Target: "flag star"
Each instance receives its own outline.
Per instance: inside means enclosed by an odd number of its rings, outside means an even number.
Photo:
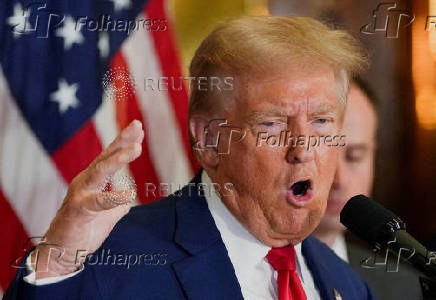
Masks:
[[[131,0],[109,0],[112,1],[114,4],[114,8],[115,12],[119,11],[123,9],[129,8],[131,5]]]
[[[8,18],[7,20],[8,26],[9,24],[12,28],[11,29],[13,33],[14,38],[16,38],[22,35],[22,34],[29,33],[25,31],[27,30],[25,29],[30,30],[30,26],[29,19],[30,12],[28,11],[29,10],[25,11],[24,10],[20,3],[16,3],[14,6],[13,11],[13,15]]]
[[[60,79],[58,83],[58,90],[52,93],[50,97],[52,101],[59,103],[59,110],[61,114],[65,113],[70,107],[75,108],[80,104],[76,96],[76,93],[78,89],[78,84],[76,83],[69,85],[64,79]]]
[[[109,36],[106,32],[102,32],[99,37],[98,43],[98,47],[100,54],[101,57],[103,58],[107,58],[109,54],[110,47],[109,46]]]
[[[84,38],[80,30],[76,29],[76,25],[72,17],[70,16],[66,16],[65,18],[64,25],[56,30],[56,36],[64,38],[64,46],[65,50],[69,50],[72,46],[74,43],[79,44],[83,43],[84,39]]]

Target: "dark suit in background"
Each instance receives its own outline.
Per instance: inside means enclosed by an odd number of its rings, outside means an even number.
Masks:
[[[420,273],[413,268],[408,262],[401,262],[397,272],[388,272],[385,270],[395,270],[397,259],[393,254],[389,255],[387,266],[380,265],[375,268],[362,268],[361,262],[370,257],[372,262],[373,253],[370,247],[364,242],[359,240],[348,231],[346,235],[346,240],[349,264],[368,284],[378,299],[383,300],[422,300],[423,298],[419,280]],[[376,259],[377,263],[385,261],[385,252],[381,252]]]

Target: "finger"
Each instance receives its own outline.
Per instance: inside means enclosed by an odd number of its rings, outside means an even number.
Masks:
[[[112,208],[133,203],[135,192],[131,190],[123,190],[121,191],[101,192],[89,196],[84,199],[83,203],[83,207],[87,210],[97,212],[112,209]]]
[[[142,143],[144,136],[144,132],[142,128],[142,124],[139,120],[134,120],[125,128],[121,132],[109,146],[94,160],[93,164],[96,164],[114,154],[119,151],[123,148],[133,143]]]
[[[118,170],[127,164],[139,157],[142,151],[142,146],[138,143],[133,143],[112,155],[101,161],[95,164],[87,170],[86,174],[85,183],[86,187],[92,189],[99,188],[102,183],[110,176],[112,175]]]
[[[144,137],[144,132],[142,129],[142,123],[137,120],[133,120],[117,137],[102,153],[97,160],[97,162],[104,159],[123,148],[132,143],[141,143]]]

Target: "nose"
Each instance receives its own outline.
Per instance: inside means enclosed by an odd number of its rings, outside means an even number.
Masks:
[[[289,147],[287,152],[286,157],[287,162],[293,164],[306,163],[312,161],[314,158],[314,154],[313,147],[308,147],[308,142],[309,144],[308,138],[310,135],[310,130],[308,127],[304,118],[297,118],[294,123],[291,127],[291,131],[296,140],[296,142],[291,143]],[[301,136],[304,140],[304,143],[300,139]]]
[[[291,145],[287,153],[287,157],[286,158],[289,163],[293,164],[306,163],[312,161],[314,157],[314,154],[312,149],[307,149],[307,145],[306,144],[302,145]]]

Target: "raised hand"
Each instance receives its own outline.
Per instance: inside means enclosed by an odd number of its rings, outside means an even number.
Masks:
[[[91,253],[98,249],[118,221],[128,212],[135,193],[128,190],[103,192],[101,188],[107,178],[124,166],[139,157],[142,151],[141,145],[144,135],[141,122],[135,120],[119,134],[115,140],[83,171],[76,176],[71,183],[62,205],[45,235],[43,240],[32,254],[32,261],[38,261],[34,267],[36,271],[36,279],[68,274],[80,268],[83,261],[84,253]],[[78,256],[83,258],[78,260]]]

